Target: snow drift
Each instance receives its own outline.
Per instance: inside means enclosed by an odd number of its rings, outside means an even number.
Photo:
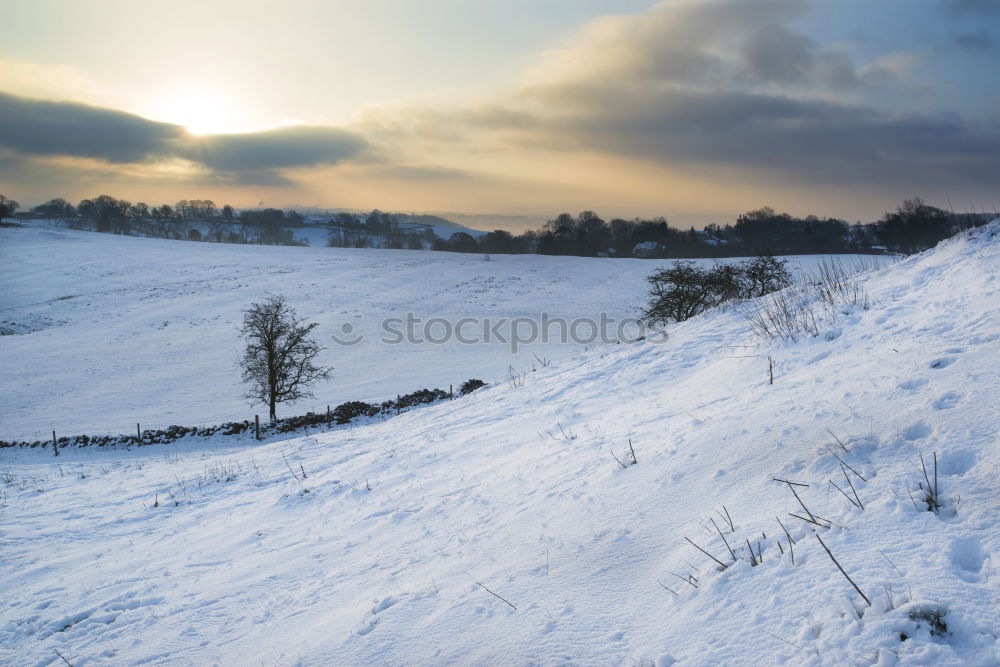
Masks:
[[[994,223],[862,278],[870,307],[846,308],[817,335],[793,342],[756,341],[737,308],[711,312],[672,328],[670,343],[602,346],[526,375],[522,383],[498,383],[462,399],[402,414],[386,422],[267,444],[172,445],[127,452],[66,451],[57,461],[32,449],[0,452],[3,479],[0,662],[25,664],[75,663],[366,664],[373,663],[834,664],[996,664],[1000,613],[1000,494],[997,490],[999,410],[995,404],[1000,340],[1000,223]],[[941,507],[929,512],[926,498],[934,475]]]

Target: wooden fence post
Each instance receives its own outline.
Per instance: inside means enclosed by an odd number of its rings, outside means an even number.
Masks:
[[[449,386],[449,400],[453,399],[453,386],[451,383]]]
[[[140,425],[141,424],[137,423],[137,439],[139,444],[143,443],[142,442],[142,439]]]
[[[396,410],[396,414],[399,415],[400,413],[400,396],[398,393],[397,395]]]
[[[261,440],[260,431],[260,424],[259,415],[255,415],[255,436],[256,440]]]
[[[52,434],[54,453],[55,456],[59,456],[58,447],[56,435],[56,432],[53,430]]]

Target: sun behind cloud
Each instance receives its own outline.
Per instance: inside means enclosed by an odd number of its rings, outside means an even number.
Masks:
[[[181,125],[194,135],[223,134],[243,132],[252,129],[246,125],[246,114],[242,111],[238,102],[217,86],[203,83],[186,83],[170,87],[154,98],[145,114],[152,119]]]

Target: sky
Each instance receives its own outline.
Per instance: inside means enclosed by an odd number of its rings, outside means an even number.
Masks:
[[[500,214],[545,219],[564,211],[594,210],[606,217],[662,216],[679,225],[732,221],[738,213],[767,205],[782,211],[868,221],[913,196],[958,212],[1000,207],[1000,0],[615,0],[364,0],[174,0],[168,4],[133,0],[4,0],[0,16],[0,192],[27,207],[57,196],[73,201],[106,193],[151,205],[201,197],[240,207],[264,205]]]

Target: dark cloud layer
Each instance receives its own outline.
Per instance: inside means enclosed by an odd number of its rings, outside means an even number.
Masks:
[[[984,30],[980,30],[973,32],[965,32],[956,34],[953,39],[956,44],[967,49],[981,51],[987,51],[993,49],[996,44],[992,36]]]
[[[1000,123],[972,122],[955,113],[928,113],[894,107],[891,86],[905,85],[890,69],[880,78],[871,74],[888,66],[860,68],[845,51],[821,44],[793,26],[803,11],[803,3],[772,0],[754,4],[738,0],[670,0],[641,15],[609,19],[548,59],[514,97],[490,106],[448,114],[437,112],[398,114],[410,120],[411,139],[432,142],[443,136],[458,136],[462,126],[469,146],[492,135],[496,141],[563,151],[585,150],[657,162],[669,167],[702,166],[735,167],[794,181],[838,185],[888,183],[979,185],[1000,182]],[[370,127],[375,137],[386,125]],[[400,141],[398,125],[392,140]],[[747,11],[749,3],[762,12]],[[989,4],[969,1],[969,7]]]
[[[233,181],[250,184],[279,184],[287,182],[275,171],[283,169],[335,163],[355,157],[366,148],[366,140],[355,134],[338,128],[299,126],[242,134],[213,135],[202,137],[193,136],[180,126],[152,121],[133,114],[75,103],[35,100],[0,92],[0,146],[27,156],[57,155],[95,159],[112,163],[130,163],[181,158],[197,162],[213,170],[230,174]]]
[[[957,14],[972,13],[1000,13],[1000,0],[944,0],[944,4],[953,12]]]
[[[287,168],[336,163],[356,156],[366,147],[366,143],[360,136],[337,128],[302,126],[296,126],[243,134],[209,135],[188,143],[187,156],[213,168],[228,171]]]
[[[676,165],[687,162],[743,167],[747,169],[787,174],[789,180],[834,183],[959,181],[987,183],[1000,181],[1000,131],[996,128],[972,128],[956,117],[882,113],[868,107],[842,105],[819,100],[799,100],[784,96],[718,92],[677,92],[660,96],[636,95],[616,110],[562,121],[571,136],[602,147]]]
[[[352,161],[363,165],[355,173],[374,181],[393,180],[428,188],[461,188],[476,180],[476,171],[511,174],[539,154],[558,159],[582,152],[632,161],[636,171],[653,164],[678,171],[742,170],[750,177],[765,175],[771,183],[844,186],[894,184],[989,190],[1000,180],[1000,121],[962,115],[972,107],[965,98],[940,94],[935,102],[952,101],[954,112],[926,112],[928,95],[946,88],[925,77],[933,68],[922,68],[928,41],[913,36],[864,64],[848,43],[823,43],[800,26],[812,8],[806,0],[667,0],[637,15],[603,17],[584,27],[574,39],[550,51],[514,90],[477,105],[429,108],[391,107],[370,111],[351,128],[289,127],[253,133],[194,137],[179,126],[154,122],[131,114],[72,103],[31,100],[0,93],[0,148],[24,157],[67,155],[99,160],[102,166],[182,158],[205,166],[204,184],[287,186],[308,167]],[[960,56],[970,62],[994,57],[994,32],[979,27],[987,13],[1000,10],[1000,0],[941,0],[934,6],[941,24],[937,38],[963,47]],[[981,96],[1000,94],[994,87]]]
[[[66,155],[98,159],[119,163],[143,161],[153,155],[167,155],[174,151],[173,146],[184,136],[183,128],[170,124],[154,122],[129,113],[73,103],[44,101],[24,98],[0,92],[0,146],[29,155]]]

